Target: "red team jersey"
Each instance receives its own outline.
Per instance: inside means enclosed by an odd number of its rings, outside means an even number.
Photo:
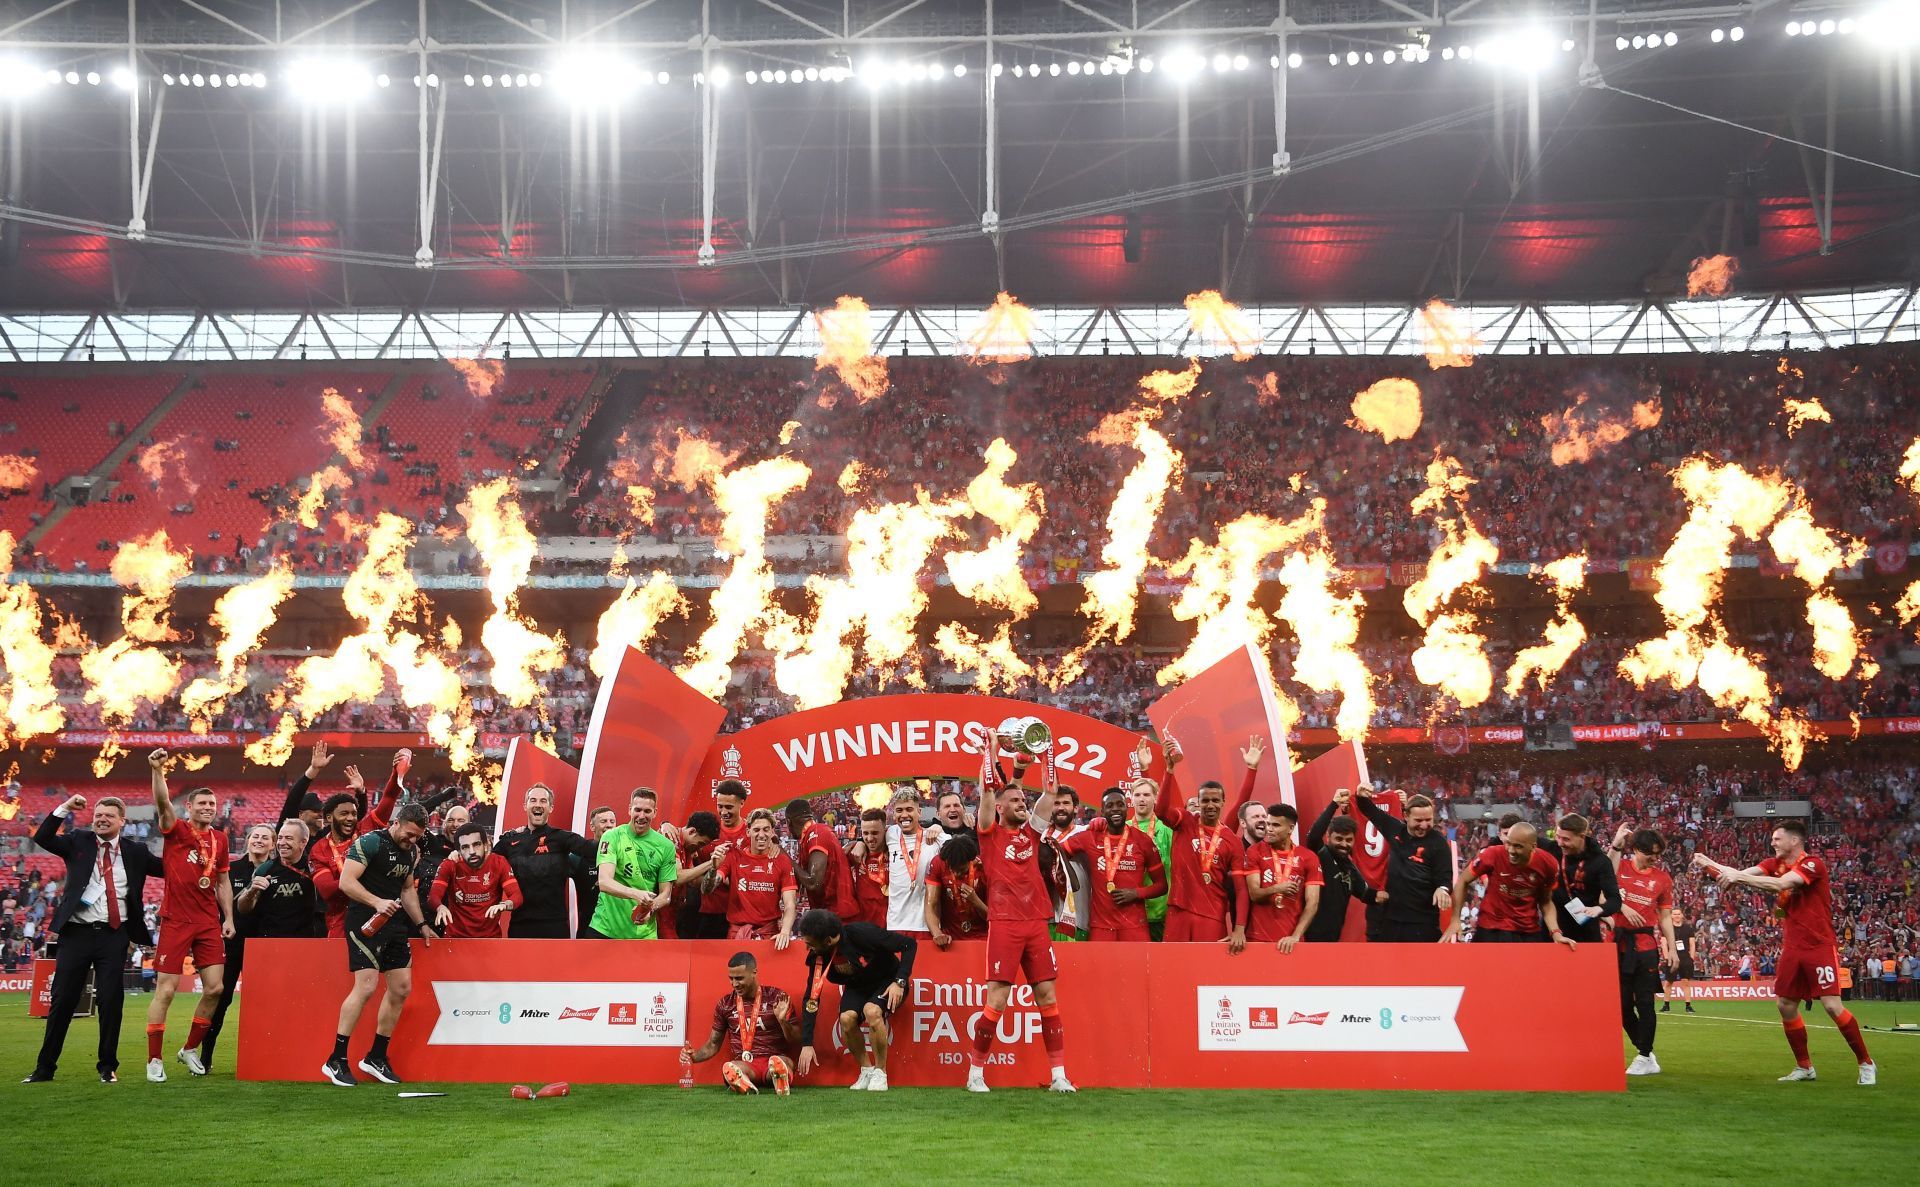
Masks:
[[[1244,852],[1238,833],[1225,822],[1235,819],[1239,805],[1245,802],[1253,788],[1256,772],[1248,769],[1240,794],[1226,802],[1221,818],[1223,822],[1210,829],[1202,825],[1197,815],[1189,814],[1179,798],[1171,771],[1161,788],[1155,814],[1173,830],[1170,907],[1211,919],[1228,919],[1234,871],[1244,868]]]
[[[788,993],[776,987],[761,985],[757,1000],[743,1013],[738,993],[729,993],[716,1004],[712,1027],[726,1034],[731,1059],[760,1059],[785,1053],[788,1045],[775,1009],[782,1003],[789,1002]]]
[[[391,814],[398,801],[400,783],[391,776],[377,803],[358,820],[354,836],[343,842],[335,842],[330,828],[312,845],[309,854],[309,866],[313,873],[314,886],[325,905],[328,937],[345,936],[345,918],[349,900],[338,884],[347,853],[358,836],[389,827]]]
[[[222,830],[196,828],[184,818],[176,818],[174,825],[165,832],[162,859],[165,889],[160,917],[163,922],[180,925],[183,930],[220,929],[222,918],[216,889],[225,878],[229,867],[228,838]]]
[[[1322,866],[1316,854],[1297,844],[1291,844],[1283,851],[1274,849],[1268,842],[1261,842],[1246,852],[1242,875],[1257,875],[1261,887],[1283,884],[1295,878],[1300,879],[1301,887],[1297,892],[1280,894],[1259,902],[1251,903],[1247,937],[1250,942],[1274,942],[1293,935],[1305,906],[1305,887],[1324,885]]]
[[[1089,926],[1093,929],[1118,932],[1144,932],[1147,926],[1145,899],[1124,905],[1114,904],[1109,889],[1140,889],[1149,884],[1164,884],[1167,876],[1157,847],[1150,837],[1134,826],[1124,827],[1118,839],[1108,832],[1104,820],[1097,819],[1091,827],[1067,839],[1060,848],[1066,854],[1086,858],[1092,881],[1086,889],[1090,902]]]
[[[1624,905],[1632,907],[1646,922],[1646,928],[1638,928],[1617,914],[1609,920],[1614,929],[1616,943],[1638,952],[1659,951],[1660,919],[1666,918],[1673,906],[1673,883],[1669,872],[1656,865],[1640,871],[1629,856],[1621,858],[1617,866],[1617,878]]]
[[[485,912],[500,901],[511,901],[516,908],[525,901],[509,862],[498,853],[490,853],[478,868],[469,866],[464,859],[456,855],[443,862],[439,868],[430,892],[430,902],[449,907],[451,917],[445,934],[449,938],[500,938],[508,921],[505,912],[489,920]]]
[[[1352,859],[1366,881],[1376,887],[1385,887],[1389,860],[1387,840],[1374,825],[1360,812],[1356,801],[1350,800],[1346,814],[1354,819],[1358,833],[1352,855]],[[1396,819],[1404,819],[1405,792],[1398,790],[1383,790],[1373,793],[1372,803],[1379,810]]]
[[[811,862],[811,854],[818,852],[826,854],[825,872],[822,888],[812,906],[829,910],[843,919],[857,918],[857,906],[850,868],[842,847],[830,828],[818,821],[812,821],[803,829],[798,845],[799,861],[803,867]]]
[[[970,863],[965,875],[956,875],[942,858],[936,854],[929,866],[926,881],[928,887],[939,886],[938,910],[942,931],[955,939],[983,939],[986,932],[986,919],[977,912],[961,891],[970,886],[983,900],[987,897],[982,882],[981,865],[977,862]]]
[[[1540,904],[1549,900],[1559,872],[1559,862],[1543,850],[1535,849],[1525,867],[1515,867],[1504,845],[1496,844],[1482,849],[1471,865],[1471,872],[1487,879],[1486,891],[1481,901],[1477,929],[1525,934],[1538,933],[1541,928]]]
[[[867,853],[857,867],[851,867],[857,911],[853,917],[882,928],[886,928],[889,902],[887,880],[889,859],[883,844],[877,851]]]
[[[1832,900],[1829,868],[1824,860],[1810,853],[1803,853],[1794,863],[1785,863],[1772,856],[1760,862],[1757,868],[1768,877],[1782,877],[1794,872],[1805,880],[1805,885],[1788,888],[1778,893],[1775,912],[1782,924],[1782,950],[1812,954],[1831,953],[1836,947],[1836,937],[1832,922]]]
[[[730,889],[726,918],[730,926],[768,927],[778,923],[782,915],[781,898],[784,891],[798,888],[792,862],[785,852],[777,849],[770,855],[758,856],[741,846],[731,849],[720,867],[720,884]]]
[[[707,915],[718,914],[731,916],[729,909],[730,886],[723,880],[711,891],[703,892],[699,909],[701,914]],[[723,823],[720,835],[713,844],[728,843],[731,847],[730,852],[743,851],[748,847],[746,820],[743,816],[739,824],[730,830]],[[704,861],[711,852],[711,845],[702,850],[699,860]]]
[[[1038,851],[1042,836],[1030,822],[1016,829],[997,826],[989,813],[983,815],[978,830],[982,866],[990,893],[987,897],[989,921],[1047,921],[1052,919],[1054,907],[1038,861]]]

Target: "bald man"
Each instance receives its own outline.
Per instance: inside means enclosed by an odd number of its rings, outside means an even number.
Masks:
[[[1542,919],[1552,940],[1573,949],[1577,942],[1562,932],[1552,897],[1559,873],[1559,862],[1538,847],[1537,829],[1523,820],[1504,829],[1504,843],[1486,846],[1460,873],[1453,890],[1453,909],[1441,942],[1458,941],[1461,929],[1459,910],[1469,886],[1484,877],[1487,883],[1473,937],[1474,942],[1536,942],[1541,940]]]

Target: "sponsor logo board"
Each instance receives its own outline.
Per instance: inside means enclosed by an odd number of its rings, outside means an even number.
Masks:
[[[687,985],[683,982],[578,982],[436,981],[433,988],[440,1008],[428,1045],[479,1046],[597,1046],[676,1047],[685,1043]],[[593,1021],[605,1009],[607,1026],[580,1026],[573,1023]]]
[[[1201,1051],[1254,1051],[1466,1052],[1468,1048],[1456,1022],[1463,986],[1201,986],[1196,987],[1198,1011],[1198,1046]]]

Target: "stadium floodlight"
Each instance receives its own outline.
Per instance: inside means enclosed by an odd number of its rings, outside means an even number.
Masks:
[[[1789,21],[1785,27],[1785,34],[1789,37],[1796,37],[1800,35],[1801,31],[1801,24],[1797,21]]]
[[[809,66],[805,71],[805,75],[806,81],[811,82],[819,81],[820,75],[818,68]]]
[[[1464,44],[1458,48],[1458,56],[1461,61],[1472,61],[1475,55],[1475,47],[1471,44]]]
[[[1734,42],[1738,42],[1744,39],[1744,27],[1736,26],[1729,31],[1729,39]]]
[[[1297,69],[1303,65],[1303,57],[1298,53],[1289,53],[1287,61],[1288,68]]]
[[[1838,32],[1842,35],[1850,35],[1856,30],[1856,22],[1851,18],[1841,18],[1838,23]]]
[[[1250,64],[1248,57],[1244,54],[1236,54],[1232,60],[1233,69],[1237,71],[1244,71],[1248,69]]]
[[[483,88],[491,88],[494,84],[494,77],[490,74],[483,74],[481,77],[481,84]]]
[[[554,86],[569,102],[577,106],[601,106],[619,103],[633,93],[641,83],[650,79],[646,72],[637,70],[632,62],[615,55],[583,48],[564,54],[553,71]]]
[[[543,85],[544,79],[542,74],[538,72],[531,72],[526,77],[526,85],[530,86],[537,89]]]
[[[1668,31],[1664,36],[1663,41],[1667,47],[1672,47],[1677,45],[1678,41],[1678,36],[1676,32],[1672,31]]]
[[[1150,56],[1143,56],[1139,61],[1139,69],[1144,73],[1152,73],[1156,67],[1156,63],[1154,58]]]
[[[1003,72],[1003,67],[1002,63],[996,62],[991,65],[991,75],[994,77],[1001,77]]]
[[[204,75],[196,72],[191,78],[192,85],[197,88],[203,88],[206,84],[206,79]]]
[[[1456,57],[1454,47],[1449,46],[1442,49],[1442,61],[1452,61]]]
[[[1053,77],[1059,77],[1062,72],[1062,67],[1057,61],[1049,64],[1048,71],[1049,75]]]
[[[1709,38],[1712,43],[1719,44],[1723,42],[1725,35],[1723,30],[1716,28],[1710,32]]]
[[[1831,36],[1837,29],[1837,22],[1830,18],[1822,20],[1819,24],[1818,29],[1819,34],[1823,36]]]
[[[100,85],[101,79],[101,75],[96,71],[88,71],[85,77],[88,85],[95,86]]]
[[[216,73],[208,76],[209,86],[214,89],[219,89],[224,85],[221,75]]]
[[[1628,49],[1631,44],[1627,38],[1623,36],[1617,36],[1614,43],[1617,51],[1624,51]]]
[[[1071,76],[1076,76],[1080,74],[1081,70],[1081,64],[1076,60],[1068,62],[1067,69],[1067,73]]]
[[[64,76],[64,81],[69,85],[79,85],[80,77],[77,71],[68,70]]]
[[[168,71],[162,75],[163,84],[167,86],[171,86],[175,85],[175,76]]]
[[[1350,66],[1358,65],[1361,57],[1357,51],[1349,51],[1346,57],[1346,63]]]
[[[1878,45],[1900,47],[1920,43],[1920,3],[1915,0],[1894,0],[1870,11],[1861,18],[1858,27]]]
[[[725,65],[715,65],[708,73],[708,80],[717,88],[725,88],[731,82],[731,73]]]
[[[365,96],[374,86],[373,72],[363,65],[340,59],[312,58],[296,60],[287,73],[287,79],[296,97],[306,102],[317,103],[351,102]],[[199,76],[195,75],[195,86],[199,85]]]
[[[20,59],[0,59],[0,97],[19,97],[31,94],[46,84],[46,76],[40,69]]]
[[[1481,55],[1483,60],[1533,73],[1544,71],[1554,64],[1560,54],[1559,41],[1542,28],[1532,27],[1513,34],[1494,38],[1482,46]]]
[[[1218,53],[1213,56],[1211,63],[1215,73],[1224,73],[1231,68],[1231,59],[1226,53]]]
[[[1389,65],[1393,64],[1398,60],[1398,56],[1394,51],[1388,50],[1383,53],[1382,58],[1383,63]]]

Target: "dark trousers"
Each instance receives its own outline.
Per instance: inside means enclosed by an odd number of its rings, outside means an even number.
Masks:
[[[102,1071],[117,1070],[124,994],[124,971],[130,942],[125,926],[113,929],[70,922],[60,935],[45,1034],[36,1063],[36,1072],[53,1076],[73,1017],[81,998],[90,969],[94,974],[96,1019],[99,1027],[97,1068]]]
[[[1437,916],[1433,921],[1404,921],[1387,919],[1382,921],[1381,936],[1378,942],[1397,943],[1437,943],[1442,935]]]
[[[1622,1024],[1628,1038],[1641,1055],[1650,1055],[1653,1051],[1657,1021],[1657,1013],[1654,999],[1659,986],[1658,953],[1623,949],[1619,955],[1619,975]]]
[[[508,938],[530,938],[563,939],[571,938],[571,930],[565,918],[551,919],[522,919],[519,911],[510,912]]]
[[[223,988],[205,1033],[199,1050],[203,1063],[210,1067],[217,1039],[221,1033],[228,1010],[232,1002],[244,961],[245,937],[236,936],[225,941],[225,958]]]

